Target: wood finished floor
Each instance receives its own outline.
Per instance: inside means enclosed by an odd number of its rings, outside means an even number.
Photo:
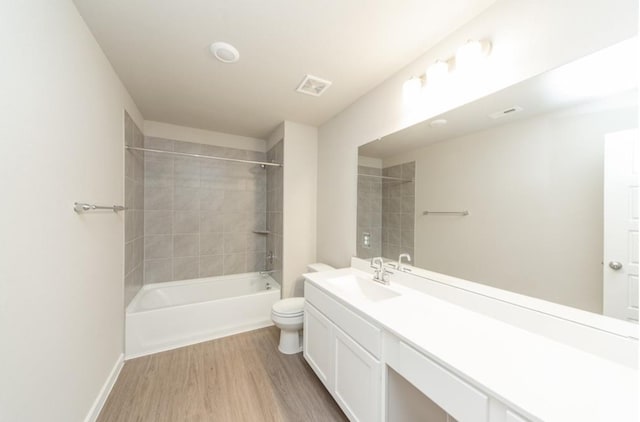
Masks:
[[[127,361],[99,417],[98,422],[148,421],[159,422],[204,421],[236,422],[271,421],[295,422],[308,421],[348,421],[344,415],[303,358],[302,354],[284,355],[277,351],[279,331],[274,326],[258,330]]]

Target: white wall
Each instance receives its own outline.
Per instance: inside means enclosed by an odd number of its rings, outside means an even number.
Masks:
[[[0,138],[4,151],[0,159],[2,203],[0,230],[2,234],[2,253],[0,275],[0,421],[81,421],[85,418],[123,352],[123,215],[109,212],[78,215],[71,210],[74,200],[108,204],[122,204],[124,200],[123,108],[127,110],[141,128],[141,116],[71,1],[63,0],[28,0],[0,2],[0,50],[3,56],[0,72]]]
[[[162,138],[187,142],[192,142],[202,144],[241,149],[262,152],[266,152],[266,141],[261,139],[254,138],[200,129],[159,122],[146,120],[144,123],[144,132],[145,136]]]
[[[303,296],[303,279],[300,275],[307,272],[306,266],[316,261],[317,159],[317,128],[292,122],[285,121],[284,126],[283,221],[283,297],[298,296]]]
[[[318,260],[337,266],[349,266],[349,257],[355,254],[357,176],[357,147],[368,142],[498,90],[632,36],[637,32],[637,4],[635,0],[590,1],[576,0],[498,0],[495,4],[469,23],[453,33],[424,55],[373,90],[319,128],[318,171]],[[447,58],[453,55],[457,47],[468,39],[491,39],[494,48],[487,63],[486,74],[477,75],[472,84],[466,84],[465,89],[457,89],[460,85],[449,87],[439,96],[427,101],[417,110],[404,110],[402,103],[402,85],[409,77],[423,73],[425,66],[438,58]]]
[[[572,107],[437,143],[390,158],[389,163],[416,161],[416,185],[415,266],[597,313],[602,313],[603,207],[604,147],[605,134],[635,127],[638,123],[637,107],[628,104],[635,102],[635,93],[630,100],[608,104],[602,101]],[[421,216],[426,209],[447,210],[470,210],[468,217]]]
[[[267,140],[266,152],[267,151],[268,151],[279,142],[284,139],[284,132],[285,122],[280,123],[269,136]]]

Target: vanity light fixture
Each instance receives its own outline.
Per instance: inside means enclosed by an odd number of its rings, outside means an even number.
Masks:
[[[439,84],[444,82],[448,76],[449,70],[449,66],[448,62],[442,60],[438,60],[427,67],[426,72],[426,82],[431,85],[435,84]]]
[[[415,76],[404,82],[403,87],[403,97],[405,101],[409,104],[413,103],[417,100],[420,95],[422,88],[422,77]]]
[[[459,48],[456,53],[455,60],[457,70],[469,70],[480,62],[481,59],[489,54],[491,47],[491,43],[488,41],[469,40]]]
[[[459,48],[454,57],[444,60],[439,59],[427,67],[425,74],[412,77],[403,84],[403,93],[405,99],[409,98],[413,99],[421,89],[423,81],[426,80],[426,84],[436,86],[443,83],[447,78],[451,68],[450,63],[454,62],[456,71],[471,71],[484,57],[488,56],[491,50],[491,42],[487,40],[469,40]]]

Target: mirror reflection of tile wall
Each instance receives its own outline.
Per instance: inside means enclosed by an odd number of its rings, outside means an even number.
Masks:
[[[411,162],[384,168],[384,169],[360,165],[358,169],[357,248],[357,256],[364,259],[382,256],[396,261],[400,253],[409,253],[413,258],[414,248],[414,234],[415,200],[414,190],[415,162]],[[400,179],[404,180],[385,179],[380,176]]]
[[[382,176],[382,169],[373,167],[363,166],[358,166],[358,188],[357,223],[357,256],[364,259],[368,259],[382,255],[382,179],[378,176]],[[365,236],[368,236],[369,244],[365,244]]]
[[[400,253],[408,253],[413,259],[414,255],[415,184],[415,162],[409,162],[382,169],[382,176],[404,179],[402,181],[383,179],[382,192],[382,256],[396,261]]]

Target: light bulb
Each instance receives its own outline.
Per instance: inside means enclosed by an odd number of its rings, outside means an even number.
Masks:
[[[432,85],[436,85],[441,83],[445,81],[448,76],[449,66],[447,62],[440,60],[438,60],[433,63],[427,68],[426,73],[427,84]]]
[[[469,40],[459,48],[456,54],[455,61],[456,59],[456,70],[461,70],[465,71],[471,68],[480,61],[483,56],[483,46],[481,42],[473,40]]]
[[[403,98],[406,104],[414,104],[420,96],[422,85],[422,80],[418,77],[413,77],[403,83]]]

